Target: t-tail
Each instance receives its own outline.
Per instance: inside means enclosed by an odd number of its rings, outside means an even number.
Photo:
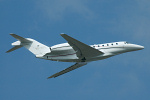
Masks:
[[[29,38],[24,38],[15,34],[11,33],[10,35],[17,39],[18,41],[12,43],[12,46],[15,46],[6,52],[8,53],[15,50],[20,48],[23,47],[24,47],[34,54],[36,57],[41,57],[45,55],[46,53],[50,53],[51,52],[49,47],[41,43],[40,43],[37,41],[33,39]]]

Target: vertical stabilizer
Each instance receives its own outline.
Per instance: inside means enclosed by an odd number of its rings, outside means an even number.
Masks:
[[[19,41],[17,41],[11,44],[14,46],[12,49],[11,49],[7,51],[7,53],[13,51],[22,47],[24,47],[34,54],[34,55],[38,56],[42,56],[41,57],[47,53],[50,53],[50,51],[49,47],[41,43],[40,43],[37,41],[33,39],[28,38],[24,38],[15,34],[11,33],[10,35],[17,39]]]

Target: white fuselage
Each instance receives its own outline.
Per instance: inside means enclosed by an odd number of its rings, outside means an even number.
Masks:
[[[128,42],[115,42],[111,43],[99,44],[91,45],[89,46],[71,37],[64,33],[60,34],[64,39],[68,41],[68,43],[64,43],[52,46],[53,47],[49,47],[33,39],[29,38],[24,38],[15,34],[11,33],[10,35],[19,40],[11,44],[14,46],[14,47],[8,50],[7,53],[11,52],[22,47],[24,47],[34,54],[37,58],[39,58],[49,60],[67,62],[75,62],[75,64],[61,71],[54,74],[47,78],[54,78],[66,73],[83,66],[87,64],[88,62],[105,59],[122,53],[139,50],[144,49],[144,47],[139,45],[127,43]]]
[[[87,62],[99,60],[105,59],[122,53],[133,51],[140,50],[144,48],[144,47],[139,45],[127,43],[128,42],[112,42],[114,43],[109,43],[101,44],[89,45],[92,47],[99,50],[100,51],[104,53],[105,54],[103,54],[96,56],[90,57],[86,57],[84,61]],[[67,43],[63,43],[61,44],[55,45],[51,47],[50,46],[50,50],[51,52],[42,57],[38,57],[40,58],[50,60],[56,61],[71,62],[83,62],[83,60],[79,59],[76,54],[76,51]]]

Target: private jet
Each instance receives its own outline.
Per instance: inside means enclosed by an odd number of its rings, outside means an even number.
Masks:
[[[17,39],[18,41],[12,43],[13,48],[7,51],[7,53],[13,51],[22,47],[24,47],[34,54],[36,57],[37,58],[38,58],[55,61],[68,62],[75,62],[75,64],[57,73],[56,73],[49,77],[47,78],[54,78],[66,73],[73,70],[85,65],[90,62],[104,59],[117,55],[128,52],[135,51],[139,50],[144,49],[144,46],[129,43],[125,41],[108,43],[103,44],[99,44],[89,45],[83,43],[71,37],[64,33],[60,34],[68,43],[63,43],[55,45],[51,47],[49,47],[33,39],[29,38],[24,38],[15,34],[11,33],[10,35]]]

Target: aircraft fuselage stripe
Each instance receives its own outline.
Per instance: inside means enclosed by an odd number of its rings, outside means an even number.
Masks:
[[[74,54],[69,54],[63,55],[51,56],[47,56],[50,57],[57,57],[64,56],[73,55],[77,53],[72,53]]]

